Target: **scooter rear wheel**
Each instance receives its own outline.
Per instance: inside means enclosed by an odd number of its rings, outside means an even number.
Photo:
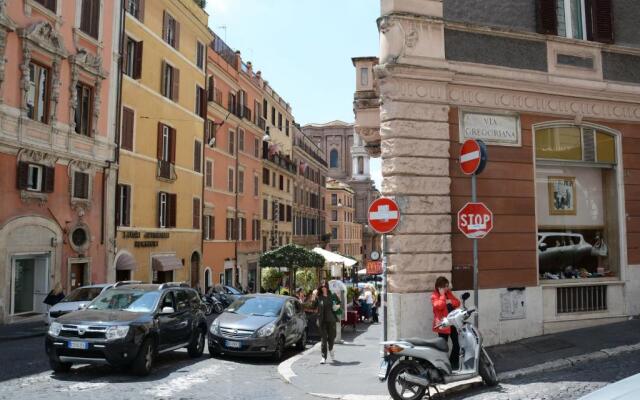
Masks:
[[[426,391],[426,387],[421,386],[407,381],[403,377],[406,372],[413,375],[419,375],[419,367],[415,361],[401,361],[393,367],[389,374],[387,385],[389,393],[394,400],[417,400],[422,399]]]

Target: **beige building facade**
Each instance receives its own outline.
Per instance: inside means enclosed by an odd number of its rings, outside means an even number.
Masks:
[[[428,297],[438,276],[450,276],[455,290],[470,290],[471,242],[456,229],[456,213],[470,198],[471,180],[460,172],[458,161],[460,145],[467,138],[483,139],[488,146],[488,168],[478,177],[478,198],[494,212],[494,230],[479,243],[480,327],[488,344],[509,342],[525,337],[623,320],[640,312],[636,300],[640,294],[640,252],[638,245],[637,173],[640,161],[634,149],[640,115],[640,79],[627,71],[629,64],[640,61],[640,38],[627,16],[639,13],[637,4],[616,1],[608,12],[585,7],[588,22],[583,29],[570,29],[561,17],[543,19],[531,2],[514,2],[513,8],[506,9],[500,1],[478,3],[476,14],[463,13],[467,6],[456,0],[382,0],[379,62],[371,58],[354,58],[358,79],[356,98],[356,129],[373,153],[379,145],[383,172],[382,194],[398,201],[402,216],[398,228],[388,239],[389,336],[393,338],[420,335],[431,330],[431,318],[412,318],[416,315],[432,315]],[[376,82],[366,81],[360,74],[374,75]],[[384,100],[376,111],[376,97]],[[557,9],[542,10],[553,16]]]
[[[361,264],[363,260],[361,251],[362,243],[362,232],[363,226],[355,221],[355,191],[345,183],[335,180],[329,179],[326,186],[327,231],[330,235],[329,250],[336,253],[350,257],[356,260]]]

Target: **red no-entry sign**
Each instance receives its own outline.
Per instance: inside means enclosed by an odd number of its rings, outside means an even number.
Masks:
[[[377,232],[382,234],[390,232],[394,230],[398,224],[400,216],[399,208],[396,202],[389,198],[382,197],[373,201],[369,206],[368,215],[369,226]]]
[[[493,213],[488,209],[484,203],[476,203],[467,203],[458,213],[458,228],[466,237],[473,239],[480,239],[485,237],[493,228]]]
[[[478,174],[482,172],[486,163],[487,156],[486,155],[486,148],[483,142],[478,140],[470,139],[464,142],[460,150],[460,165],[463,172],[468,175]]]

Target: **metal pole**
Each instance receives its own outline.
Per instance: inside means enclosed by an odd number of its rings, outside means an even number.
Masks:
[[[382,256],[383,278],[383,341],[387,341],[387,330],[388,326],[387,309],[387,247],[386,234],[382,234]]]
[[[473,239],[473,280],[474,300],[474,304],[477,310],[479,309],[478,286],[478,239]],[[476,174],[472,174],[472,202],[477,202],[476,181]],[[477,311],[474,315],[474,320],[476,328],[479,328],[479,323],[478,314]]]

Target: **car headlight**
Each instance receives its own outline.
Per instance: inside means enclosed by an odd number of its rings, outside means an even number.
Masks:
[[[57,322],[52,322],[49,327],[48,334],[53,336],[57,336],[59,335],[63,325]]]
[[[106,334],[106,339],[109,340],[113,340],[125,338],[127,335],[129,330],[129,326],[112,326],[107,329]]]
[[[220,333],[220,323],[218,319],[217,319],[213,321],[210,327],[210,333],[214,334],[215,335],[219,335]]]
[[[274,321],[262,327],[256,331],[256,336],[259,337],[266,337],[270,336],[274,333],[276,326],[275,321]]]

